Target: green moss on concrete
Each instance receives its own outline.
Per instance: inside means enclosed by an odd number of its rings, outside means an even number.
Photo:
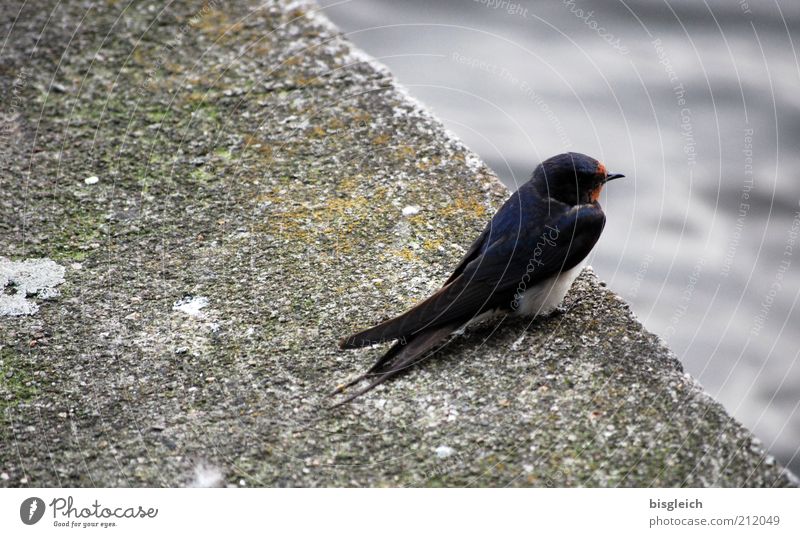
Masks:
[[[5,416],[7,409],[29,401],[37,395],[38,391],[34,378],[30,370],[30,363],[23,358],[17,351],[10,347],[4,346],[0,348],[0,414]]]

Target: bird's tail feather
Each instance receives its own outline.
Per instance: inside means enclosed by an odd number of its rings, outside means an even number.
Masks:
[[[429,356],[438,344],[444,341],[460,325],[456,323],[438,327],[414,336],[406,342],[398,342],[387,351],[367,372],[344,385],[337,388],[332,395],[343,391],[364,379],[373,379],[370,384],[330,407],[331,409],[341,406],[370,391],[387,380],[400,374]]]
[[[406,348],[405,344],[399,342],[394,345],[384,354],[364,373],[353,379],[345,384],[339,385],[330,395],[332,396],[343,392],[352,386],[358,383],[363,379],[380,374],[378,370],[385,364]]]
[[[343,350],[348,349],[354,349],[369,346],[386,342],[397,338],[399,333],[404,331],[405,320],[408,315],[406,313],[383,322],[370,328],[341,339],[339,342],[339,348]]]

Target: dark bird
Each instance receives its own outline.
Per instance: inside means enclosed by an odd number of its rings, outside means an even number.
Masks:
[[[624,176],[620,174],[609,174],[602,163],[586,155],[574,152],[557,155],[542,162],[534,171],[531,178],[509,197],[471,246],[441,289],[403,314],[341,340],[340,349],[353,349],[398,340],[367,372],[350,382],[338,387],[334,393],[339,393],[363,379],[371,380],[367,386],[334,406],[339,406],[363,394],[429,356],[454,333],[477,321],[498,313],[509,313],[526,316],[549,315],[556,312],[589,253],[599,239],[605,224],[605,216],[598,200],[605,182]]]

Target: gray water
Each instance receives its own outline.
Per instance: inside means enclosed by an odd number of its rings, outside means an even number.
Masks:
[[[323,12],[363,49],[389,67],[411,94],[424,103],[512,188],[526,180],[538,161],[569,149],[602,159],[610,171],[625,173],[628,178],[609,184],[601,200],[607,214],[607,228],[589,260],[601,277],[630,303],[642,322],[665,341],[708,392],[764,441],[765,448],[796,471],[800,470],[800,316],[797,305],[800,282],[800,70],[800,2],[668,0],[510,2],[461,0],[436,1],[322,0]]]

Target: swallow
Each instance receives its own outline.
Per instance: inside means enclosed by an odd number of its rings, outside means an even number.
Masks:
[[[499,314],[510,314],[530,317],[551,315],[556,312],[590,252],[600,237],[605,224],[605,215],[598,200],[605,183],[625,175],[607,172],[602,162],[581,153],[570,152],[551,157],[537,166],[530,179],[509,197],[469,248],[450,276],[436,293],[398,316],[340,340],[340,349],[354,349],[394,341],[394,345],[363,374],[335,390],[332,395],[339,393],[365,379],[370,381],[368,385],[335,405],[340,406],[369,391],[433,354],[455,334],[459,334],[469,325]]]

